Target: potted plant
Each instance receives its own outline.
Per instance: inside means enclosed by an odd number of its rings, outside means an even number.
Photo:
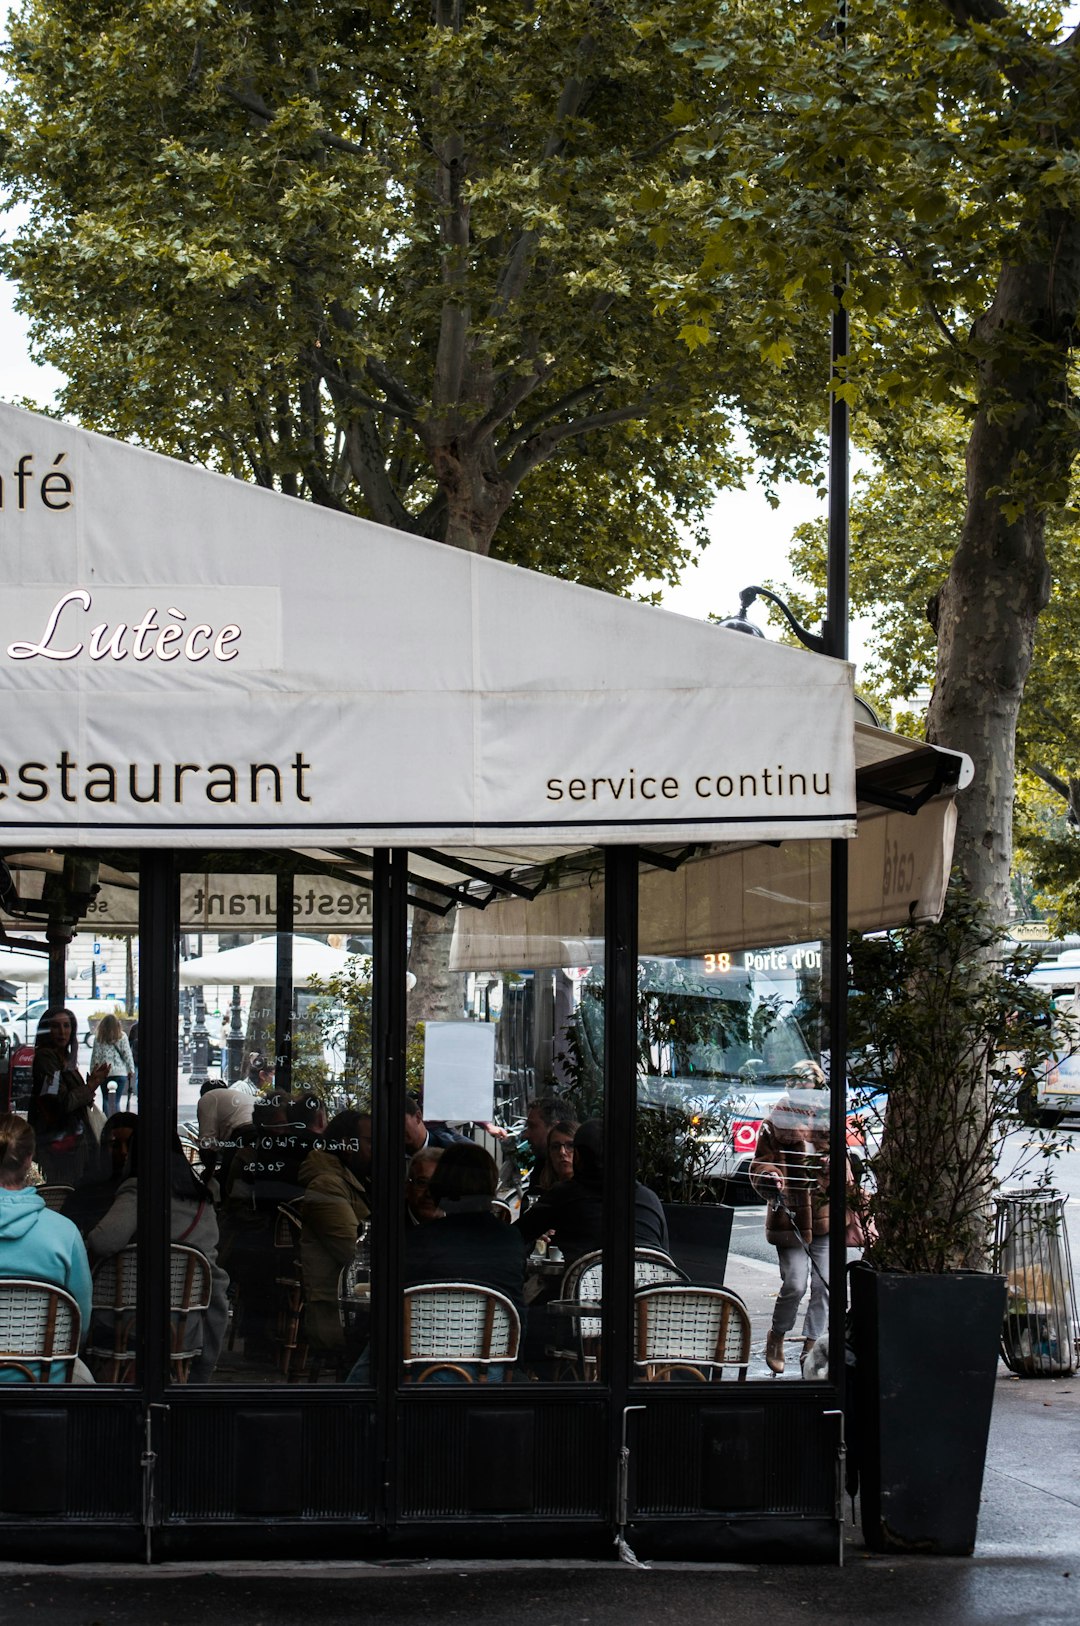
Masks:
[[[868,1237],[864,1262],[850,1271],[852,1340],[856,1361],[853,1406],[864,1538],[872,1549],[965,1554],[973,1550],[1005,1302],[1005,1281],[990,1271],[993,1203],[1005,1137],[1019,1122],[1017,1099],[1023,1076],[1045,1062],[1062,1039],[1047,996],[1029,984],[1031,952],[1007,944],[962,886],[954,880],[941,922],[850,942],[849,1050],[857,1088],[880,1091],[886,1099],[880,1146],[868,1158],[857,1204]],[[1053,1151],[1053,1137],[1044,1133],[1028,1152]]]

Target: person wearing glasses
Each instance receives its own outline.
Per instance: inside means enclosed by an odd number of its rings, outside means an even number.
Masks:
[[[580,1124],[573,1120],[563,1119],[553,1124],[549,1130],[545,1151],[544,1163],[538,1181],[538,1189],[543,1192],[572,1179],[574,1175],[574,1139]]]

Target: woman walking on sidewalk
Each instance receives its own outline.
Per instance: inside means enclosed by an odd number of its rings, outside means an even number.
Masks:
[[[785,1370],[784,1340],[795,1324],[799,1307],[809,1283],[810,1295],[804,1319],[800,1365],[818,1337],[826,1333],[828,1316],[829,1222],[829,1101],[826,1077],[817,1062],[804,1061],[792,1068],[791,1087],[762,1125],[749,1176],[754,1187],[766,1200],[766,1240],[777,1249],[782,1284],[775,1305],[765,1353],[767,1365],[777,1375]]]

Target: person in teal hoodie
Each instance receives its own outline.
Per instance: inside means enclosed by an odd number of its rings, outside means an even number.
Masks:
[[[35,1133],[25,1119],[13,1114],[0,1115],[0,1277],[51,1282],[70,1293],[79,1306],[83,1336],[89,1324],[92,1294],[90,1270],[84,1245],[75,1224],[49,1209],[29,1179],[35,1148]],[[0,1367],[0,1382],[28,1381],[17,1368]],[[65,1368],[54,1362],[47,1373],[49,1382],[64,1382]],[[38,1369],[39,1381],[46,1375]]]

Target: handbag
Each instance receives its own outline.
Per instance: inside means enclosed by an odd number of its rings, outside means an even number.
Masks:
[[[864,1225],[858,1214],[854,1210],[848,1209],[845,1216],[845,1246],[852,1248],[863,1248],[866,1243],[866,1234]]]

